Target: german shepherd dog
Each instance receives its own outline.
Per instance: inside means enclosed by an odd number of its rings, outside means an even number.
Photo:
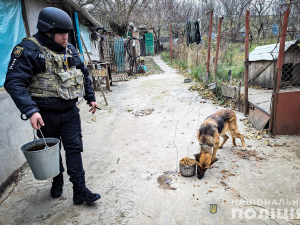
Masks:
[[[243,135],[239,132],[237,124],[237,118],[235,113],[233,110],[225,109],[221,109],[210,116],[204,120],[199,129],[197,133],[197,138],[201,147],[200,156],[198,153],[198,157],[195,155],[198,162],[198,169],[197,171],[199,180],[203,177],[206,170],[211,167],[211,163],[212,164],[219,159],[216,158],[217,149],[222,147],[229,138],[226,132],[229,131],[232,137],[232,142],[234,147],[236,147],[235,139],[238,138],[242,141],[242,149],[246,151],[246,147]],[[219,146],[220,140],[220,135],[223,139],[222,143]]]

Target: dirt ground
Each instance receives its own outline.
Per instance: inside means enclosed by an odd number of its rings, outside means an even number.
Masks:
[[[102,109],[93,115],[88,112],[88,106],[84,103],[80,104],[84,145],[83,160],[88,188],[101,194],[101,199],[94,204],[75,206],[72,201],[72,186],[65,172],[65,183],[63,196],[58,199],[52,199],[50,195],[51,179],[43,181],[35,180],[28,166],[22,173],[18,182],[7,189],[0,200],[0,224],[121,224],[225,224],[300,224],[299,186],[300,153],[299,149],[300,141],[299,136],[277,136],[273,138],[267,134],[261,134],[261,139],[246,139],[247,151],[241,151],[241,147],[232,147],[231,138],[217,154],[219,159],[200,181],[196,176],[184,177],[179,174],[179,160],[183,157],[191,157],[198,152],[199,148],[196,137],[197,130],[204,119],[222,107],[216,106],[209,100],[203,100],[197,93],[187,90],[193,83],[184,83],[184,77],[161,61],[158,55],[153,59],[165,73],[139,77],[126,82],[115,82],[111,92],[105,93],[109,104],[106,106],[100,92],[97,92],[97,101]],[[246,125],[244,114],[237,112],[239,130],[245,135],[250,132],[255,133],[255,129]],[[242,144],[237,140],[238,146]]]

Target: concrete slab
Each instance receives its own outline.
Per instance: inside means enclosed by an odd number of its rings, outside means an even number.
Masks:
[[[197,177],[182,177],[177,174],[179,160],[183,157],[191,157],[198,152],[199,147],[197,143],[196,132],[203,120],[221,107],[217,107],[208,100],[204,103],[196,92],[191,92],[187,89],[193,83],[184,83],[184,77],[176,72],[155,56],[154,59],[166,73],[144,77],[125,82],[120,82],[118,86],[112,87],[113,92],[107,93],[108,107],[97,91],[97,100],[102,110],[93,115],[88,112],[88,106],[84,103],[80,104],[84,147],[83,158],[87,185],[92,191],[101,193],[102,199],[90,206],[85,205],[75,206],[72,201],[72,186],[68,180],[68,176],[64,174],[65,179],[64,194],[60,199],[51,199],[50,194],[51,180],[41,181],[35,180],[30,170],[26,170],[19,182],[4,199],[0,199],[0,224],[148,224],[204,224],[289,224],[286,220],[277,218],[283,215],[284,208],[297,210],[299,205],[274,205],[274,200],[279,203],[280,199],[292,201],[299,199],[300,188],[299,178],[300,160],[299,147],[300,141],[299,136],[270,138],[264,138],[260,140],[246,140],[248,151],[242,152],[240,147],[233,148],[231,141],[226,142],[223,148],[217,151],[218,160],[200,181]],[[176,172],[170,183],[172,190],[162,189],[157,179],[168,171]],[[246,128],[241,120],[245,118],[242,113],[237,113],[239,129],[243,134]],[[271,213],[272,208],[277,211],[272,217],[260,215],[262,209]],[[209,212],[210,204],[217,204],[217,213],[213,214]],[[266,140],[279,145],[288,143],[280,147],[268,146],[264,144]],[[138,115],[142,110],[150,112],[140,116]],[[265,200],[270,200],[272,204],[264,204]],[[243,201],[251,201],[251,204],[243,204]],[[298,222],[292,219],[293,224]],[[242,144],[237,140],[238,146]]]
[[[223,96],[233,98],[235,94],[237,88],[235,86],[225,85],[221,85],[222,94]]]

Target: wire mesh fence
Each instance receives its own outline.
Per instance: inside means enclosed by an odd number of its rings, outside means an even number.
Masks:
[[[283,90],[290,90],[288,91],[296,90],[300,90],[300,42],[299,40],[296,40],[292,41],[286,42],[284,57],[284,61],[283,61],[281,78],[280,83],[280,89]]]
[[[287,22],[287,26],[286,39],[284,53],[282,66],[281,77],[278,77],[280,84],[280,91],[295,91],[300,90],[300,21],[299,16],[300,2],[294,2],[290,7],[290,13],[289,18]]]

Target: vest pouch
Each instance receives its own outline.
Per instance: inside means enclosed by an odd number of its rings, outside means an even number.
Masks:
[[[84,81],[84,77],[83,74],[80,69],[76,69],[75,75],[77,83],[78,84],[82,85]]]
[[[76,79],[77,83],[76,88],[76,93],[78,97],[83,97],[84,93],[84,76],[81,70],[80,69],[76,69],[74,72]]]
[[[77,83],[75,75],[74,76],[72,72],[67,72],[67,71],[65,72],[58,72],[57,75],[58,75],[60,79],[59,79],[61,86],[66,87],[64,88],[69,88],[76,85]]]

